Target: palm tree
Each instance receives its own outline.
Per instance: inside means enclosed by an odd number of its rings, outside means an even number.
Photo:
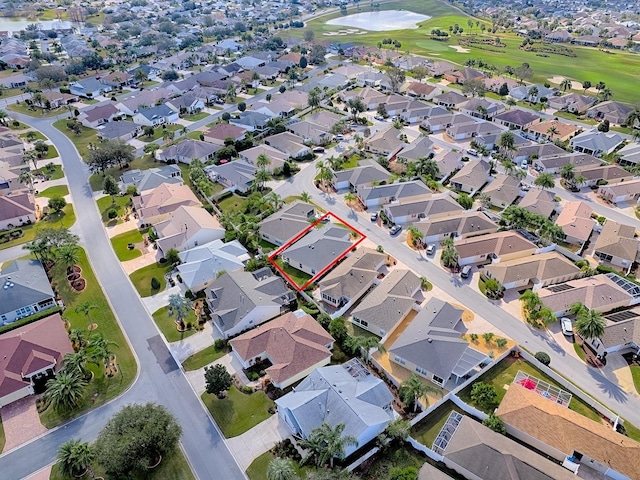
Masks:
[[[174,138],[174,132],[167,129],[163,129],[162,136],[163,141],[166,143]]]
[[[366,107],[360,98],[357,97],[350,99],[346,102],[347,106],[351,113],[354,121],[357,119],[358,114],[364,112],[366,109]]]
[[[61,445],[58,451],[57,456],[58,464],[61,471],[66,477],[82,477],[85,472],[89,473],[90,478],[94,478],[94,474],[91,468],[91,464],[95,459],[95,453],[92,447],[89,443],[84,443],[79,440],[72,439]]]
[[[538,294],[531,290],[527,290],[518,298],[524,303],[525,307],[528,312],[537,312],[543,305],[541,300]]]
[[[478,197],[478,200],[482,207],[486,209],[488,208],[492,205],[492,201],[489,195],[485,193],[481,193]]]
[[[457,251],[454,246],[449,246],[444,249],[441,256],[441,260],[444,266],[451,269],[458,267],[458,259],[459,257]]]
[[[270,205],[273,209],[275,211],[279,210],[282,207],[283,203],[282,197],[276,193],[277,192],[272,191],[265,197],[266,203]]]
[[[46,384],[45,398],[52,404],[54,409],[60,411],[68,411],[81,406],[84,400],[83,396],[86,383],[78,374],[67,372],[62,370],[57,373],[56,377],[48,380]]]
[[[555,180],[553,174],[548,172],[545,172],[538,175],[534,182],[534,185],[539,186],[544,190],[548,188],[553,188],[555,185]]]
[[[308,104],[311,108],[311,112],[312,112],[320,105],[321,95],[321,90],[316,86],[309,92],[308,97]]]
[[[414,406],[414,412],[417,411],[419,400],[427,395],[427,393],[442,393],[439,389],[429,386],[423,382],[417,374],[413,373],[410,378],[406,380],[400,385],[399,394],[400,398],[405,404]],[[428,406],[428,399],[426,403]]]
[[[362,336],[358,335],[356,336],[349,336],[345,342],[352,353],[358,355],[362,360],[366,361],[369,356],[369,353],[372,348],[376,348],[378,352],[385,353],[386,351],[385,347],[380,342],[378,337],[370,336]]]
[[[586,183],[586,177],[581,174],[578,174],[575,179],[574,182],[575,186],[579,186],[578,187],[584,184],[585,181]]]
[[[539,90],[537,86],[534,85],[528,89],[528,98],[530,103],[534,103],[535,99],[536,100],[539,93]]]
[[[357,438],[349,435],[343,436],[342,434],[345,428],[345,424],[337,424],[334,429],[324,421],[320,426],[312,430],[307,438],[299,442],[300,447],[308,451],[307,455],[302,462],[303,464],[308,463],[310,459],[315,459],[316,466],[319,467],[329,462],[331,468],[333,468],[333,462],[334,458],[344,459],[346,447],[358,444]]]
[[[422,245],[422,241],[424,237],[424,236],[423,232],[419,230],[416,226],[412,225],[411,224],[408,228],[407,226],[407,232],[411,234],[411,239],[413,244],[416,248],[420,245]]]
[[[266,474],[268,480],[295,480],[299,478],[296,474],[293,462],[289,459],[277,457],[270,461]]]
[[[169,308],[174,316],[176,324],[183,326],[186,319],[192,310],[192,301],[180,294],[173,294],[169,296]]]
[[[88,301],[86,301],[76,306],[75,311],[77,313],[84,313],[87,318],[89,327],[87,328],[90,330],[93,328],[90,328],[92,324],[90,314],[89,315],[90,310],[98,308],[99,307],[95,304]]]
[[[587,310],[587,308],[584,304],[580,302],[575,302],[577,303],[572,304],[569,309],[568,312],[573,315],[577,316]]]
[[[607,87],[606,87],[599,91],[598,96],[601,100],[602,101],[606,101],[612,97],[613,93],[611,89]]]
[[[640,122],[640,109],[639,107],[635,107],[628,115],[625,122],[628,127],[631,128],[636,128],[636,124]]]
[[[27,150],[23,152],[22,159],[25,164],[33,163],[34,169],[34,170],[37,169],[37,165],[38,159],[37,152],[34,150]]]
[[[595,310],[588,310],[585,308],[579,312],[575,323],[576,333],[585,339],[593,339],[600,338],[604,333],[606,325],[606,322],[601,313]]]
[[[82,330],[78,329],[71,329],[68,336],[74,350],[74,351],[78,351],[86,347],[87,343],[86,339]]]
[[[22,246],[23,249],[28,251],[34,255],[36,259],[44,263],[48,258],[50,254],[50,248],[48,242],[46,238],[41,238],[33,241]]]
[[[271,160],[266,154],[262,153],[263,154],[259,154],[256,158],[256,167],[260,169],[264,168],[270,165],[271,164]]]
[[[0,110],[0,125],[5,126],[7,126],[7,120],[9,117],[6,111],[1,109]],[[1,91],[0,93],[1,95]]]
[[[572,81],[565,77],[561,83],[560,82],[560,87],[563,91],[564,92],[571,89],[572,87]]]
[[[83,378],[87,380],[89,376],[86,368],[86,364],[88,360],[88,354],[84,348],[81,348],[76,351],[71,353],[67,353],[64,357],[63,362],[64,370],[70,373],[75,373],[79,374]]]
[[[259,191],[263,189],[265,183],[271,179],[271,176],[267,170],[263,169],[256,170],[254,182],[255,189]]]
[[[572,163],[568,163],[564,165],[563,165],[560,170],[560,175],[562,179],[569,183],[572,183],[575,178],[575,167]]]
[[[350,192],[348,192],[344,197],[345,202],[347,205],[351,205],[351,208],[353,208],[353,204],[357,199],[356,195],[354,193]]]
[[[75,245],[63,245],[57,250],[56,255],[57,259],[65,266],[69,269],[78,263],[79,259],[79,248]]]
[[[328,185],[333,179],[333,173],[327,164],[322,161],[316,162],[316,168],[318,172],[316,177],[321,183],[326,189]]]
[[[94,334],[91,338],[87,347],[88,356],[90,361],[98,366],[101,361],[106,366],[109,362],[113,353],[111,346],[118,347],[117,343],[113,341],[105,339],[101,334]]]
[[[300,196],[301,201],[308,203],[311,199],[312,197],[308,192],[304,191],[303,191]]]
[[[29,188],[30,191],[33,191],[34,177],[30,171],[26,170],[20,172],[18,179],[21,184],[27,184]]]
[[[547,132],[546,132],[549,136],[549,138],[554,138],[552,137],[559,134],[556,124],[552,124],[547,130]]]
[[[422,157],[417,160],[416,165],[416,170],[418,174],[430,177],[432,179],[436,179],[440,172],[439,167],[436,161],[431,157]]]
[[[515,135],[510,131],[502,133],[499,139],[498,144],[500,148],[502,148],[504,153],[515,150]]]

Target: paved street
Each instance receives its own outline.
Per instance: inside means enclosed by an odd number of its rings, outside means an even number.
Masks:
[[[104,229],[87,180],[89,173],[69,139],[50,124],[50,120],[33,119],[16,115],[17,118],[34,126],[52,140],[62,157],[84,246],[89,238],[91,247],[87,249],[89,259],[113,309],[122,326],[137,357],[140,368],[139,377],[131,388],[119,398],[17,449],[0,455],[0,473],[3,480],[18,480],[53,462],[59,445],[71,438],[80,438],[86,441],[94,440],[108,419],[125,404],[153,401],[164,405],[176,416],[183,429],[182,446],[197,477],[203,479],[221,478],[228,479],[242,479],[246,477],[231,454],[222,436],[170,354],[156,327],[114,254]]]

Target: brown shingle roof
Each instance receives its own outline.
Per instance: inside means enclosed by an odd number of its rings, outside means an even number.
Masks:
[[[575,277],[580,274],[580,269],[577,267],[565,257],[555,252],[544,253],[493,264],[486,267],[487,272],[494,278],[504,285],[516,281],[527,278],[531,281],[536,280],[543,282],[550,281],[567,276],[571,276]]]
[[[568,455],[573,454],[574,450],[592,458],[631,478],[640,479],[640,443],[620,434],[605,426],[539,395],[517,384],[511,384],[496,413],[505,423],[531,436]]]
[[[460,240],[453,242],[460,258],[464,258],[483,254],[494,253],[498,256],[519,252],[523,252],[523,256],[532,254],[537,248],[537,246],[524,238],[517,233],[512,231],[504,231]]]
[[[631,262],[635,261],[638,250],[638,240],[634,238],[635,232],[635,227],[615,222],[611,220],[607,220],[604,225],[602,230],[596,242],[595,251],[610,255],[627,260]]]
[[[545,289],[539,290],[539,295],[544,304],[554,312],[565,311],[577,302],[584,304],[589,310],[593,309],[600,312],[604,312],[616,307],[621,303],[630,303],[632,299],[631,295],[625,291],[605,275],[603,274],[569,281],[563,284],[570,288],[557,292]]]

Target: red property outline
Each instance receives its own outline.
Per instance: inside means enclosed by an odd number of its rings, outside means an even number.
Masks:
[[[331,212],[327,212],[322,216],[302,231],[279,248],[268,257],[269,261],[288,282],[298,291],[302,291],[317,279],[323,275],[342,259],[353,249],[367,238],[363,233],[356,229],[336,215]],[[352,231],[360,235],[360,239],[347,249],[328,265],[306,282],[304,285],[300,286],[290,277],[286,274],[280,266],[275,262],[275,258],[283,251],[296,242],[317,225],[329,216],[333,217]]]

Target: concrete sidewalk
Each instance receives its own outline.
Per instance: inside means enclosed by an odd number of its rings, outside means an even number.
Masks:
[[[148,311],[152,314],[161,308],[169,304],[169,296],[173,294],[184,294],[184,292],[181,288],[180,283],[177,283],[175,287],[170,287],[159,293],[155,295],[148,297],[143,297],[142,300]]]
[[[232,452],[242,469],[245,470],[250,466],[254,459],[271,449],[276,443],[292,436],[291,432],[277,413],[266,420],[239,436],[227,439],[227,445]]]
[[[213,345],[216,339],[221,339],[223,338],[219,331],[209,321],[204,324],[204,329],[196,334],[184,339],[171,343],[169,347],[175,359],[182,362],[192,355],[204,349]]]

